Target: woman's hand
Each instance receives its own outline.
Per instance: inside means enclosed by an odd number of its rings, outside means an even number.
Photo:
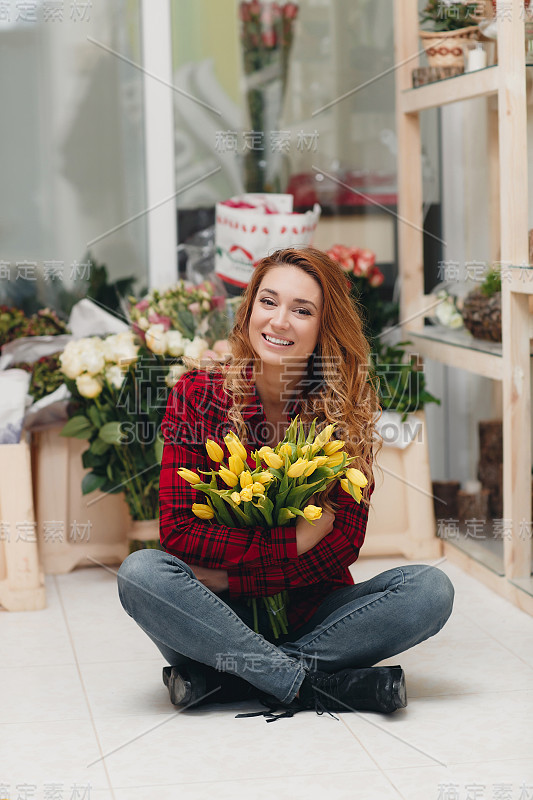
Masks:
[[[298,556],[302,555],[319,543],[333,528],[335,519],[335,515],[331,512],[323,512],[321,517],[312,524],[303,517],[298,517],[296,525],[296,534],[297,552]],[[310,498],[310,505],[314,498]]]
[[[219,593],[227,590],[229,585],[228,580],[228,574],[226,570],[222,569],[217,569],[207,568],[200,566],[191,565],[191,568],[199,581],[214,593]]]

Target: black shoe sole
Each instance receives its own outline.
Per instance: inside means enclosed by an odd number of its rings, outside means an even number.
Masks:
[[[395,706],[394,710],[406,707],[407,705],[407,697],[404,670],[400,667],[393,667],[391,670],[393,674],[393,684],[392,688],[393,694],[393,702]]]
[[[163,681],[169,692],[169,696],[172,703],[179,706],[188,705],[198,699],[201,695],[193,692],[191,681],[187,680],[184,674],[181,674],[178,667],[164,667],[162,676]],[[194,694],[198,694],[195,698]]]

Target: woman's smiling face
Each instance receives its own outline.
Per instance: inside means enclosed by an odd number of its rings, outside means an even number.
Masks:
[[[279,366],[283,363],[306,361],[313,351],[318,340],[323,304],[322,291],[319,283],[305,272],[297,267],[291,266],[278,266],[269,270],[262,280],[255,298],[249,323],[249,334],[250,342],[256,354],[264,364]]]

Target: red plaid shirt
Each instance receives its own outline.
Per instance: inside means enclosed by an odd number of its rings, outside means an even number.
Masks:
[[[326,596],[336,589],[354,583],[348,567],[356,561],[365,536],[368,508],[358,504],[338,486],[331,498],[339,504],[333,530],[306,554],[297,555],[295,525],[271,528],[231,528],[198,519],[191,511],[193,502],[204,502],[204,496],[177,475],[176,470],[182,467],[194,470],[209,470],[213,465],[206,455],[205,442],[208,437],[224,446],[223,437],[232,428],[227,417],[230,400],[222,391],[223,377],[194,369],[185,374],[176,384],[170,395],[162,427],[165,442],[160,479],[160,527],[161,543],[165,550],[191,565],[224,569],[228,571],[230,597],[261,597],[275,594],[283,590],[289,590],[288,622],[294,630],[310,619]],[[252,382],[253,402],[242,411],[250,436],[247,449],[259,447],[265,444],[261,429],[266,421],[263,407]],[[298,403],[292,403],[288,410],[290,419],[298,412]],[[250,456],[248,463],[251,469],[255,469],[255,462]]]

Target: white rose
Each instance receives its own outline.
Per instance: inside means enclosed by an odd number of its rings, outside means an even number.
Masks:
[[[184,338],[180,332],[176,330],[169,330],[167,333],[167,350],[169,355],[175,357],[181,356],[184,352],[185,342]]]
[[[208,343],[204,340],[199,337],[195,337],[192,341],[188,341],[185,346],[184,355],[187,357],[198,359],[202,356],[203,352],[208,349]]]
[[[146,317],[141,317],[136,323],[139,327],[141,330],[146,331],[147,330],[150,324]]]
[[[115,364],[107,368],[105,372],[105,376],[108,382],[112,387],[117,389],[121,388],[125,377],[121,367]]]
[[[156,324],[152,324],[146,332],[146,345],[154,354],[162,355],[166,352],[167,346],[167,334],[163,324],[158,323]]]
[[[138,346],[135,344],[133,332],[128,331],[107,337],[104,341],[104,349],[106,360],[118,364],[127,364],[136,360],[138,352]]]
[[[105,354],[103,341],[97,337],[90,338],[79,340],[80,349],[79,354],[81,365],[81,372],[86,372],[93,376],[102,372],[105,366]]]
[[[102,385],[100,381],[85,372],[84,374],[78,376],[76,380],[76,385],[79,392],[82,396],[91,399],[95,398],[102,392]]]
[[[78,341],[70,341],[60,356],[61,367],[64,374],[69,378],[74,380],[83,372],[80,357],[80,349]]]
[[[182,375],[187,372],[187,368],[182,364],[178,364],[174,365],[171,365],[165,379],[166,385],[170,388],[172,388]]]

